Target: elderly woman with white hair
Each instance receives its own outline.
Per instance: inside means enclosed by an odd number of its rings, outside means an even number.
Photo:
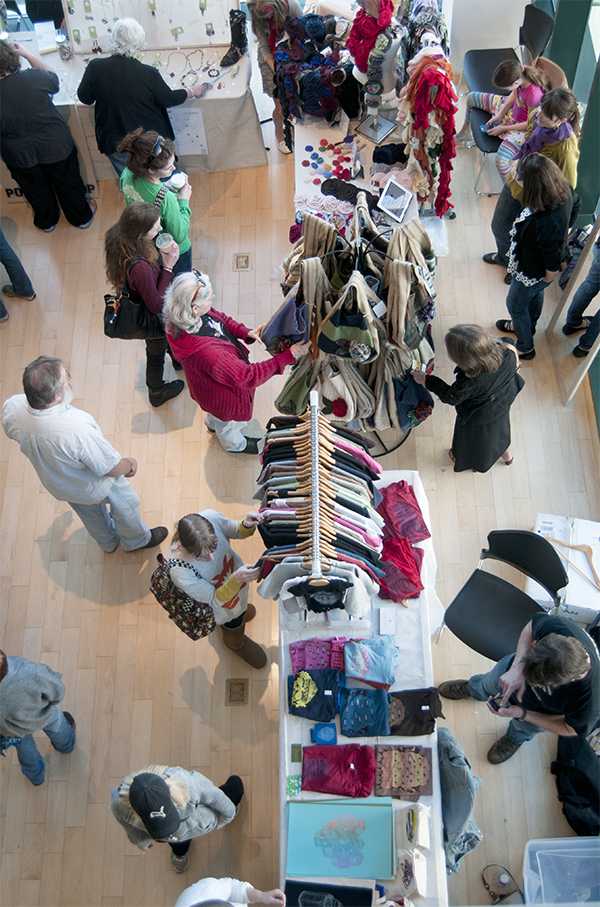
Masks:
[[[260,340],[260,328],[252,329],[223,313],[212,308],[214,296],[209,277],[195,270],[178,276],[166,290],[162,314],[164,319],[167,339],[175,359],[182,364],[192,398],[205,411],[207,429],[215,433],[222,447],[228,452],[254,454],[258,452],[257,439],[246,435],[252,415],[255,389],[275,375],[280,373],[308,350],[308,344],[297,344],[259,363],[250,363],[246,344]]]
[[[174,140],[174,134],[168,115],[168,108],[180,105],[190,97],[200,97],[201,89],[199,85],[189,90],[184,88],[173,90],[166,83],[156,68],[141,62],[136,58],[145,45],[145,31],[135,19],[123,18],[115,22],[111,32],[112,55],[106,58],[94,58],[88,64],[78,89],[78,98],[85,105],[95,105],[95,131],[99,150],[108,156],[119,177],[127,163],[128,155],[117,151],[117,147],[125,135],[140,127],[146,131],[154,130],[160,135]]]

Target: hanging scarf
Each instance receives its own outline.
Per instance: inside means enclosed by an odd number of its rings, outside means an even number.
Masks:
[[[559,126],[550,128],[537,125],[537,118],[531,136],[522,144],[518,157],[521,161],[532,154],[541,152],[546,145],[560,143],[567,140],[573,133],[572,126],[567,122],[563,123]]]
[[[379,14],[377,20],[362,9],[358,11],[354,19],[352,27],[346,43],[346,47],[352,55],[358,69],[362,72],[367,72],[369,55],[379,34],[387,28],[391,22],[393,10],[392,0],[380,0]]]

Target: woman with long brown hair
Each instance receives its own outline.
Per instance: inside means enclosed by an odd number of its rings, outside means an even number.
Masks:
[[[496,326],[500,331],[517,334],[516,345],[520,358],[528,360],[535,358],[534,337],[537,322],[542,312],[544,292],[560,271],[565,255],[565,246],[573,199],[570,185],[554,162],[541,154],[532,154],[523,161],[522,168],[524,209],[514,222],[510,235],[508,272],[512,278],[506,302],[511,319],[498,319]]]
[[[160,317],[163,305],[163,296],[173,277],[173,269],[179,257],[179,249],[175,242],[158,252],[154,241],[161,229],[160,214],[154,205],[136,202],[124,210],[118,222],[107,231],[105,238],[106,271],[108,279],[117,291],[125,290],[134,301],[144,305],[154,315],[152,335],[146,339],[146,381],[151,405],[157,407],[181,393],[185,383],[180,380],[165,382],[163,376],[165,357],[168,348]],[[174,368],[178,370],[182,367],[173,359]]]
[[[456,419],[450,455],[456,472],[470,469],[477,472],[486,472],[500,459],[508,466],[514,461],[510,451],[511,435],[509,411],[515,398],[525,383],[518,373],[518,358],[514,347],[502,343],[485,332],[479,325],[461,324],[450,329],[446,335],[445,344],[449,357],[455,364],[456,381],[451,385],[434,375],[427,375],[415,369],[412,374],[417,382],[423,384],[442,401],[456,407]]]

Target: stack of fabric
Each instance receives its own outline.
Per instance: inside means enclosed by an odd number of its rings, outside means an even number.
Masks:
[[[382,555],[384,574],[380,584],[380,597],[398,602],[419,596],[423,588],[420,575],[424,551],[414,545],[430,537],[430,533],[426,525],[412,487],[403,480],[389,485],[382,489],[382,499],[378,506],[378,511],[384,520],[384,543]]]

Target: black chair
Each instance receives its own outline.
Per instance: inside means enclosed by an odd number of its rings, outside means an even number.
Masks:
[[[470,110],[469,123],[474,143],[481,154],[481,161],[479,170],[474,185],[474,190],[477,195],[489,197],[499,194],[498,192],[480,192],[479,185],[486,163],[487,155],[495,154],[500,146],[501,140],[498,138],[481,131],[481,125],[486,123],[491,118],[491,114],[478,108],[473,108]]]
[[[465,54],[462,77],[470,91],[509,94],[509,89],[499,89],[492,83],[492,76],[497,66],[506,59],[519,62],[519,58],[513,47],[470,50]],[[532,4],[528,4],[525,8],[523,23],[519,31],[519,44],[522,49],[522,62],[529,62],[543,53],[551,36],[554,24],[553,18]]]
[[[545,613],[545,609],[525,593],[510,583],[478,568],[474,571],[445,612],[444,622],[455,635],[470,648],[495,661],[515,651],[520,633],[535,613]],[[542,585],[552,597],[556,606],[559,602],[558,590],[567,585],[568,578],[558,555],[550,543],[537,533],[515,530],[498,530],[488,534],[488,548],[481,551],[481,560],[491,559],[506,563]]]
[[[557,609],[561,600],[559,590],[564,589],[568,583],[568,576],[556,549],[543,536],[535,532],[524,530],[495,530],[488,534],[488,549],[483,549],[481,554],[482,560],[491,559],[503,562],[518,570],[541,585],[552,598]]]

